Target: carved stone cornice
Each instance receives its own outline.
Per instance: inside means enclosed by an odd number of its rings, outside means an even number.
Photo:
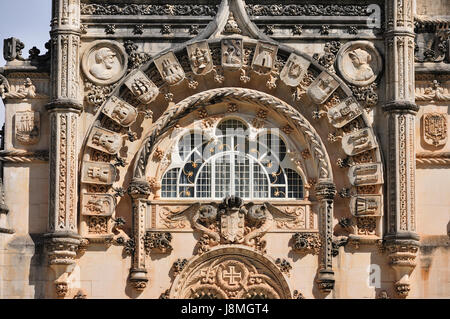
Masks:
[[[203,5],[195,4],[152,4],[127,4],[81,3],[81,15],[134,15],[138,16],[143,15],[170,16],[216,16],[218,9],[218,5],[212,4]]]

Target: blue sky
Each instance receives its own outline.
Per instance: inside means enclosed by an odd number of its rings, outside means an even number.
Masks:
[[[51,0],[0,0],[0,44],[1,48],[0,61],[0,66],[4,66],[5,62],[3,58],[3,39],[13,37],[19,38],[25,44],[25,48],[22,52],[24,57],[28,57],[28,51],[34,46],[40,49],[42,54],[46,52],[44,45],[50,38],[49,33],[50,29],[51,9]],[[0,99],[0,123],[4,123],[4,106]]]

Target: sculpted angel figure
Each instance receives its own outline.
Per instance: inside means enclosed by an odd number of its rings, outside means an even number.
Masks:
[[[374,72],[369,64],[372,60],[372,56],[364,50],[360,49],[357,49],[348,53],[356,72],[353,75],[354,80],[359,81],[366,81],[370,79],[374,76]]]
[[[115,63],[116,63],[115,59],[116,55],[111,49],[107,48],[101,48],[96,52],[95,57],[95,63],[90,69],[90,73],[98,79],[103,80],[108,80],[112,78],[115,74],[116,70],[114,68]]]

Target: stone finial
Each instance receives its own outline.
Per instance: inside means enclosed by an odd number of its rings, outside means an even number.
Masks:
[[[242,31],[239,27],[237,21],[235,20],[233,12],[230,12],[226,25],[225,25],[223,33],[226,34],[241,34],[242,32]]]

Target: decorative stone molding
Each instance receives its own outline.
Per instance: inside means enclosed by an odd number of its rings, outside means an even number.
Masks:
[[[427,152],[423,153],[420,153],[416,154],[416,164],[421,166],[432,165],[440,165],[449,166],[450,164],[450,152],[444,152],[436,153]]]
[[[443,87],[437,80],[433,80],[431,84],[420,85],[422,84],[416,84],[415,95],[415,100],[419,102],[443,102],[450,101],[450,94],[449,90],[447,86]]]
[[[246,9],[249,16],[367,16],[371,13],[367,6],[362,5],[328,4],[323,5],[309,4],[247,4]]]
[[[220,246],[200,256],[195,257],[189,261],[182,271],[176,278],[170,290],[169,295],[170,299],[208,298],[217,299],[291,299],[292,297],[289,287],[280,269],[271,261],[262,255],[247,248],[238,246],[230,247],[224,247]]]
[[[217,15],[218,5],[193,5],[177,4],[173,5],[165,4],[167,5],[147,4],[95,4],[81,3],[81,14],[84,15],[146,15],[169,16],[213,16]]]
[[[30,151],[18,150],[16,151],[0,151],[0,161],[4,162],[15,163],[23,163],[44,162],[49,162],[49,151],[34,151],[36,152]]]

